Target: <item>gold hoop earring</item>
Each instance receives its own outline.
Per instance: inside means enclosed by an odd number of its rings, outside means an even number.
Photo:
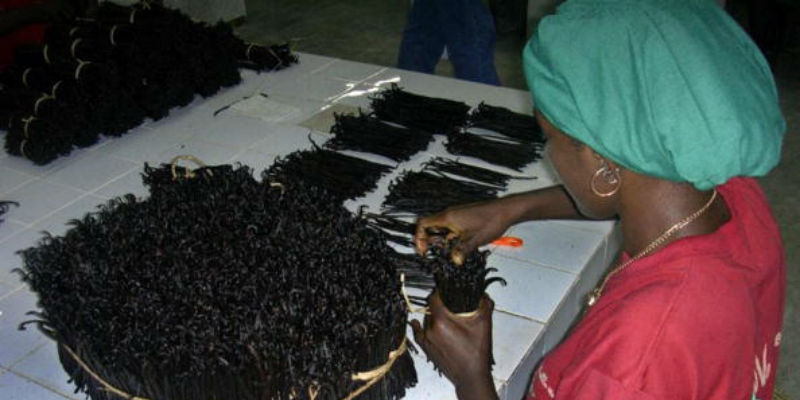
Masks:
[[[596,171],[591,180],[590,185],[592,192],[599,197],[606,198],[614,195],[621,189],[621,178],[618,168],[610,169],[605,165]],[[605,192],[598,191],[596,181],[601,175],[604,177],[607,183],[616,186],[611,191]]]

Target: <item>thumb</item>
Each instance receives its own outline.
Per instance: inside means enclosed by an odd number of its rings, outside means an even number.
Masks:
[[[467,240],[457,243],[454,247],[451,253],[451,257],[454,263],[459,266],[463,265],[465,261],[467,256],[476,246],[474,246],[474,240],[471,238],[467,239]]]

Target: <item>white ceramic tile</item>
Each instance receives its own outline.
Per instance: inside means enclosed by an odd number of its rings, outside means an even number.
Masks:
[[[43,180],[35,180],[7,194],[6,196],[20,203],[19,207],[15,207],[7,214],[9,218],[26,223],[31,223],[60,208],[75,200],[84,194],[81,190]]]
[[[217,145],[192,139],[181,144],[172,146],[159,153],[155,158],[159,163],[170,163],[175,156],[182,155],[192,155],[208,165],[214,165],[226,163],[240,150],[234,148]],[[192,166],[190,162],[187,166]]]
[[[11,371],[21,376],[28,378],[36,383],[64,396],[79,399],[86,397],[81,393],[75,394],[75,385],[68,382],[70,378],[68,374],[64,370],[59,359],[56,343],[51,340],[47,340],[44,344],[11,367]]]
[[[282,70],[264,73],[264,83],[260,90],[264,90],[269,91],[270,86],[280,82],[299,79],[304,76],[323,69],[328,65],[334,63],[336,59],[329,57],[299,52],[295,52],[300,62]]]
[[[253,149],[248,149],[237,154],[228,162],[233,163],[240,163],[251,168],[253,171],[253,176],[259,181],[261,173],[267,168],[272,165],[277,155],[271,154],[266,154]]]
[[[79,199],[73,203],[61,209],[33,225],[32,229],[36,231],[47,232],[54,236],[62,236],[71,226],[67,223],[74,219],[82,219],[87,213],[97,211],[98,205],[104,204],[107,200],[90,194]]]
[[[221,145],[234,147],[241,150],[249,148],[258,142],[266,138],[274,126],[260,119],[232,114],[219,115],[219,116],[209,123],[207,129],[191,137],[194,139],[201,140]]]
[[[254,146],[255,150],[265,154],[272,154],[282,156],[300,149],[309,149],[314,147],[314,143],[321,146],[330,138],[326,135],[314,132],[305,127],[277,124],[268,124],[269,128],[267,132],[265,140]]]
[[[39,310],[36,304],[38,298],[25,287],[0,300],[0,316],[0,366],[9,367],[30,353],[40,344],[48,339],[32,325],[21,331],[17,328],[21,322],[31,318],[25,314],[31,311]]]
[[[187,140],[186,136],[177,133],[171,132],[167,129],[152,130],[147,128],[141,128],[135,132],[122,137],[109,144],[98,152],[105,155],[117,157],[140,163],[146,161],[153,161],[158,154],[168,148]]]
[[[342,60],[336,60],[336,61],[319,70],[315,71],[315,75],[321,75],[329,78],[340,79],[348,81],[361,81],[369,78],[381,72],[387,68],[384,67],[352,61]]]
[[[215,112],[241,99],[251,96],[260,92],[261,88],[266,83],[266,73],[259,75],[248,73],[241,83],[235,86],[223,89],[214,95],[200,101],[199,106]]]
[[[489,258],[487,266],[499,269],[491,275],[504,278],[507,283],[505,287],[499,283],[495,283],[488,287],[487,292],[494,301],[496,309],[510,312],[532,318],[542,323],[546,323],[575,279],[576,275],[529,263],[522,262],[493,254]]]
[[[16,283],[10,282],[0,281],[0,300],[11,295],[23,285],[20,283]]]
[[[0,181],[0,197],[10,191],[35,178],[35,176],[24,173],[5,167],[0,167],[0,177],[3,177]],[[9,200],[11,199],[1,198],[3,200]]]
[[[496,364],[493,369],[493,376],[498,379],[505,380],[510,382],[517,365],[521,362],[543,330],[544,325],[533,321],[501,313],[495,312],[493,316],[493,353]]]
[[[559,224],[548,221],[535,221],[520,224],[512,227],[508,234],[523,239],[524,245],[518,248],[499,247],[495,250],[496,254],[515,259],[539,264],[575,274],[579,273],[586,263],[595,253],[604,251],[603,234],[586,230],[576,229],[567,225]]]
[[[572,227],[578,229],[596,232],[603,234],[608,234],[613,231],[616,225],[616,220],[554,220],[551,222]]]
[[[277,95],[319,101],[328,101],[345,92],[352,89],[357,85],[357,81],[349,81],[327,77],[323,75],[308,75],[295,80],[287,80],[271,84],[265,91],[268,96],[272,97]]]
[[[109,182],[105,185],[97,189],[94,194],[108,199],[121,196],[130,193],[139,198],[146,196],[148,192],[142,181],[143,164],[127,173]]]
[[[16,252],[34,246],[42,236],[41,233],[32,229],[25,229],[0,242],[0,280],[15,285],[21,283],[18,275],[11,272],[13,269],[22,267],[22,260]]]
[[[0,223],[0,242],[18,232],[24,229],[26,226],[19,222],[7,219],[7,215],[3,217],[0,217],[1,222]]]
[[[0,159],[0,167],[5,167],[25,174],[39,177],[44,176],[69,164],[74,156],[82,154],[86,151],[74,151],[68,156],[59,158],[46,165],[35,165],[32,161],[22,157],[16,156],[10,156]]]
[[[186,135],[192,135],[197,134],[206,129],[206,127],[214,118],[214,110],[204,107],[198,107],[188,106],[174,110],[166,117],[147,125],[148,128],[161,134]]]
[[[66,400],[67,398],[16,374],[12,372],[8,372],[0,376],[0,391],[3,395],[3,400]]]
[[[137,166],[136,162],[130,161],[115,157],[111,157],[101,154],[101,152],[87,154],[69,165],[49,175],[45,179],[48,181],[77,188],[86,191],[91,191],[115,178],[120,176],[133,169]]]

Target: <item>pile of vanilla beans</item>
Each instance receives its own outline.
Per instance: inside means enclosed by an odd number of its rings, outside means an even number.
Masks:
[[[28,158],[37,164],[46,164],[78,147],[91,146],[102,136],[119,136],[142,123],[145,118],[159,119],[167,115],[172,107],[188,105],[197,94],[206,97],[240,82],[239,67],[268,71],[287,67],[298,61],[286,45],[262,46],[246,43],[234,36],[231,26],[220,22],[213,26],[193,21],[179,11],[163,7],[156,2],[143,1],[127,7],[107,2],[101,3],[94,18],[81,18],[57,22],[49,27],[43,44],[18,46],[15,50],[13,62],[0,74],[0,129],[9,131],[5,139],[5,149],[11,154]]]

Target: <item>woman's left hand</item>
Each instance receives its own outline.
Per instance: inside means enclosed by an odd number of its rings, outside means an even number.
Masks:
[[[468,316],[461,316],[450,312],[444,305],[438,293],[434,292],[428,297],[428,307],[430,314],[425,316],[424,327],[416,320],[411,321],[415,340],[431,360],[454,385],[459,399],[496,399],[497,396],[491,374],[492,357],[491,353],[492,343],[491,335],[492,329],[492,315],[494,302],[485,294],[476,313]]]

